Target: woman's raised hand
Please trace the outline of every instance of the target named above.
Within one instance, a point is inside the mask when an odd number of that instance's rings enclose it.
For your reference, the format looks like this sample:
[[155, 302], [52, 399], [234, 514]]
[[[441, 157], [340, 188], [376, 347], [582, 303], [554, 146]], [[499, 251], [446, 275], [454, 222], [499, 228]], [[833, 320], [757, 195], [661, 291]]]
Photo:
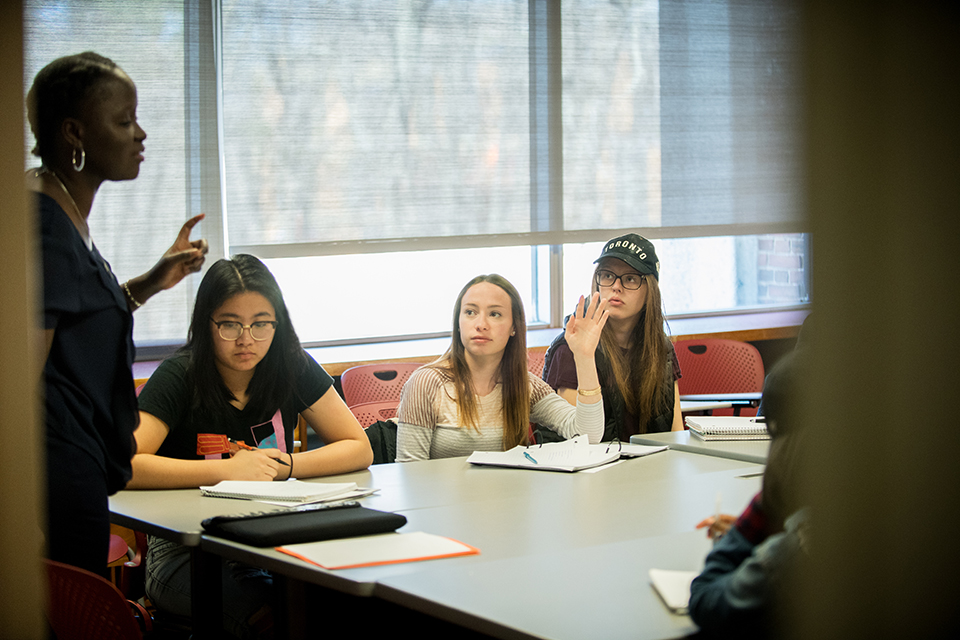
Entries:
[[270, 481], [275, 479], [279, 473], [280, 465], [277, 461], [282, 455], [278, 449], [270, 448], [249, 450], [241, 449], [231, 456], [228, 463], [229, 473], [225, 479], [232, 480], [249, 480]]
[[565, 337], [568, 346], [575, 357], [585, 357], [592, 358], [599, 342], [602, 331], [608, 317], [607, 300], [600, 300], [600, 293], [594, 293], [587, 306], [583, 296], [580, 297], [575, 311], [568, 320], [565, 329]]
[[188, 220], [182, 227], [174, 243], [148, 272], [130, 279], [123, 285], [130, 300], [129, 304], [132, 312], [141, 306], [152, 296], [177, 284], [186, 276], [201, 269], [209, 248], [206, 239], [190, 241], [190, 232], [205, 216], [201, 214]]
[[166, 251], [158, 262], [151, 270], [149, 276], [154, 286], [159, 290], [169, 289], [181, 281], [186, 275], [200, 271], [209, 248], [206, 240], [202, 239], [191, 241], [190, 236], [193, 227], [206, 216], [201, 214], [188, 220], [182, 227], [173, 245]]

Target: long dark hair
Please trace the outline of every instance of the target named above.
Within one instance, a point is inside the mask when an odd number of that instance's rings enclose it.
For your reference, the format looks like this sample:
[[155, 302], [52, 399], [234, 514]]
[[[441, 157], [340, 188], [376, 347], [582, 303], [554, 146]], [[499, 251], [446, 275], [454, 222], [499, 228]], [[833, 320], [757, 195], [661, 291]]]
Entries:
[[189, 377], [194, 393], [193, 408], [207, 419], [216, 420], [227, 411], [234, 396], [227, 388], [216, 366], [214, 350], [215, 331], [211, 329], [211, 316], [230, 298], [246, 292], [256, 292], [265, 297], [274, 308], [277, 325], [272, 344], [264, 357], [257, 365], [247, 390], [248, 405], [258, 412], [273, 413], [295, 392], [297, 378], [303, 370], [305, 354], [292, 324], [280, 289], [274, 277], [264, 264], [253, 255], [239, 254], [230, 259], [221, 259], [210, 267], [200, 284], [193, 312], [187, 344], [180, 350], [190, 356]]
[[503, 441], [504, 451], [528, 440], [530, 404], [530, 389], [526, 343], [526, 330], [524, 309], [519, 293], [509, 281], [497, 274], [477, 276], [468, 282], [458, 295], [453, 312], [453, 333], [450, 347], [438, 360], [428, 366], [443, 372], [452, 379], [456, 391], [459, 422], [463, 426], [479, 429], [477, 404], [459, 325], [463, 297], [472, 286], [484, 282], [496, 285], [508, 294], [511, 304], [511, 312], [514, 334], [508, 339], [499, 369], [499, 377], [502, 387], [502, 412], [504, 428]]
[[51, 166], [56, 145], [54, 141], [65, 118], [78, 117], [83, 104], [94, 95], [100, 83], [108, 79], [117, 79], [121, 70], [115, 62], [91, 51], [59, 58], [46, 65], [36, 76], [27, 96], [28, 120], [37, 143], [31, 153], [40, 157], [46, 166]]
[[[652, 275], [645, 275], [647, 290], [644, 306], [633, 332], [629, 349], [625, 352], [616, 341], [609, 323], [605, 326], [600, 339], [601, 357], [597, 363], [603, 386], [617, 387], [629, 412], [637, 418], [642, 433], [651, 419], [670, 410], [669, 402], [670, 390], [666, 384], [669, 353], [668, 339], [665, 332], [661, 296], [657, 278]], [[593, 292], [599, 292], [595, 271], [593, 282]]]

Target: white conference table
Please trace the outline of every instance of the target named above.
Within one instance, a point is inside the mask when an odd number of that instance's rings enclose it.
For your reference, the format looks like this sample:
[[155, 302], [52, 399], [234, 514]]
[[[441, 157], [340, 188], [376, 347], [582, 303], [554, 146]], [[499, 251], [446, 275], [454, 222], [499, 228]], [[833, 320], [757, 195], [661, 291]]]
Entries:
[[631, 435], [630, 442], [636, 444], [661, 446], [666, 445], [672, 450], [681, 451], [715, 457], [720, 457], [765, 465], [769, 454], [770, 440], [751, 440], [705, 441], [695, 436], [688, 430], [682, 431]]
[[[305, 590], [318, 589], [328, 598], [333, 593], [362, 612], [381, 601], [503, 638], [577, 638], [584, 624], [650, 638], [675, 637], [695, 630], [687, 617], [670, 614], [647, 583], [645, 558], [663, 558], [658, 568], [699, 569], [706, 551], [704, 532], [692, 530], [697, 521], [715, 512], [717, 492], [722, 493], [724, 512], [739, 513], [761, 488], [756, 465], [738, 460], [667, 450], [649, 457], [625, 461], [594, 473], [573, 474], [470, 466], [464, 458], [372, 466], [369, 470], [319, 480], [379, 487], [379, 493], [360, 500], [366, 507], [402, 513], [409, 523], [399, 531], [423, 531], [454, 538], [479, 548], [481, 555], [356, 569], [328, 571], [269, 548], [257, 548], [201, 534], [200, 520], [219, 513], [240, 513], [268, 508], [256, 503], [201, 497], [198, 490], [162, 491], [124, 491], [110, 499], [115, 522], [195, 545], [197, 562], [210, 573], [198, 572], [199, 591], [205, 596], [220, 594], [204, 584], [215, 576], [210, 559], [216, 557], [243, 561], [273, 571], [289, 598], [287, 616], [279, 630], [298, 638], [316, 621]], [[656, 612], [656, 623], [618, 621], [625, 608], [604, 606], [603, 598], [584, 607], [584, 592], [591, 584], [604, 585], [604, 593], [630, 594], [637, 611]], [[199, 620], [201, 634], [217, 625], [218, 619]], [[474, 597], [481, 591], [487, 592], [486, 600]], [[517, 612], [514, 597], [524, 603]], [[432, 585], [447, 584], [439, 593]]]
[[700, 401], [680, 400], [681, 414], [716, 410], [717, 409], [724, 409], [733, 407], [733, 403], [726, 401], [716, 401], [714, 400]]
[[[636, 540], [628, 540], [566, 550], [559, 559], [556, 553], [545, 552], [455, 567], [432, 566], [420, 571], [380, 579], [374, 593], [382, 599], [497, 637], [574, 639], [591, 638], [640, 640], [683, 637], [697, 631], [687, 615], [673, 614], [662, 602], [648, 581], [648, 573], [651, 568], [700, 571], [711, 544], [702, 531], [688, 531]], [[538, 593], [545, 596], [532, 602], [531, 595]]]

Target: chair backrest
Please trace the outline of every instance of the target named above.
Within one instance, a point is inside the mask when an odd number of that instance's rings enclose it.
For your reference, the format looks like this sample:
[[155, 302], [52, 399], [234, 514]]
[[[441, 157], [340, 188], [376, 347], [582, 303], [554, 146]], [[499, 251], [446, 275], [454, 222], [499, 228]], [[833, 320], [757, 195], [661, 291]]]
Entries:
[[419, 363], [386, 363], [382, 364], [361, 365], [345, 370], [341, 376], [341, 384], [345, 402], [348, 407], [363, 403], [390, 401], [399, 402], [403, 385], [412, 373], [423, 365]]
[[385, 401], [383, 402], [375, 402], [363, 403], [351, 406], [350, 409], [360, 424], [364, 429], [378, 421], [385, 421], [396, 416], [399, 401]]
[[674, 345], [682, 375], [678, 382], [680, 394], [741, 393], [762, 392], [764, 377], [764, 369], [762, 359], [758, 350], [748, 343], [722, 339], [704, 339], [700, 340], [679, 340]]
[[527, 348], [528, 366], [528, 370], [536, 376], [542, 378], [542, 374], [546, 352], [546, 348]]
[[142, 638], [142, 633], [131, 611], [130, 605], [117, 588], [107, 580], [86, 570], [46, 559], [49, 597], [47, 615], [50, 625], [58, 640], [85, 640], [93, 637], [102, 640], [130, 640]]

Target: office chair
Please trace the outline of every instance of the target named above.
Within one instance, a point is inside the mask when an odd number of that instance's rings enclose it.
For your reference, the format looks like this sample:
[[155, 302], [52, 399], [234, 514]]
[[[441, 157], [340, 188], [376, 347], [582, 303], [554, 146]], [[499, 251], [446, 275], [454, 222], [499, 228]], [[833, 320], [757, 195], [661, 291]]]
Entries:
[[538, 347], [532, 347], [527, 349], [528, 366], [528, 370], [536, 376], [541, 378], [543, 370], [546, 352], [546, 348]]
[[357, 404], [350, 407], [351, 411], [357, 419], [361, 426], [365, 429], [377, 421], [385, 421], [396, 416], [399, 400], [395, 401], [371, 402]]
[[[705, 394], [761, 393], [763, 388], [764, 373], [763, 361], [758, 350], [748, 343], [722, 339], [703, 339], [699, 340], [679, 340], [674, 345], [682, 375], [678, 383], [680, 395]], [[714, 415], [732, 415], [735, 411], [731, 409], [714, 410]], [[747, 408], [736, 415], [755, 415], [756, 408]]]
[[50, 560], [45, 560], [48, 580], [48, 596], [47, 617], [58, 640], [141, 640], [143, 635], [134, 610], [147, 631], [152, 630], [152, 623], [149, 615], [141, 605], [127, 600], [115, 586], [105, 579], [86, 570]]
[[341, 385], [345, 402], [348, 407], [364, 403], [392, 401], [399, 403], [401, 392], [403, 385], [413, 372], [422, 366], [420, 363], [386, 363], [382, 364], [359, 365], [346, 370], [341, 376]]

